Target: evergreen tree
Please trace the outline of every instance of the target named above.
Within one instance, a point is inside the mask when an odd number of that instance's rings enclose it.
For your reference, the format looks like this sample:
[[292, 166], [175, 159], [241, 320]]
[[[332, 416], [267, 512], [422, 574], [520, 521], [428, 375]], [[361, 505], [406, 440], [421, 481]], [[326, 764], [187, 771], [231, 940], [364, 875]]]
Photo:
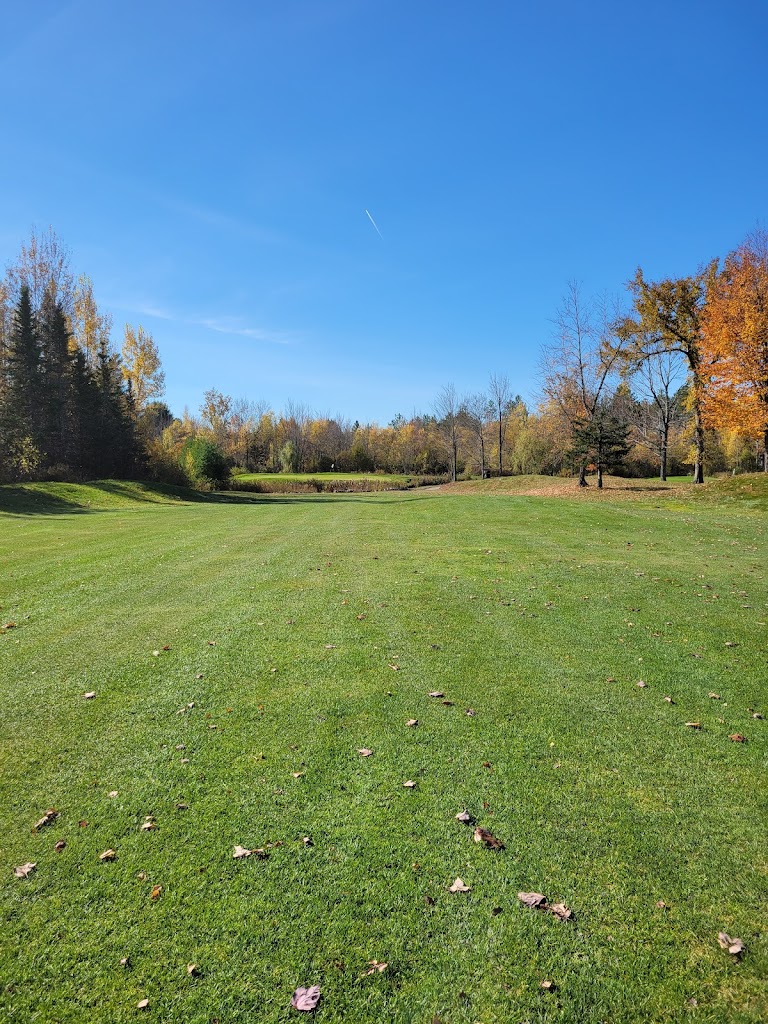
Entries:
[[591, 419], [584, 419], [576, 422], [573, 426], [573, 437], [570, 455], [576, 464], [581, 465], [593, 464], [597, 470], [597, 488], [603, 488], [603, 472], [620, 466], [629, 449], [628, 437], [629, 427], [625, 420], [616, 414], [610, 403], [604, 402], [598, 405]]
[[43, 432], [39, 404], [42, 383], [41, 350], [31, 305], [29, 288], [25, 285], [21, 288], [19, 298], [13, 315], [4, 368], [4, 384], [0, 406], [0, 436], [2, 440], [2, 457], [6, 474], [15, 480], [34, 476], [42, 457], [41, 445]]
[[72, 382], [69, 326], [61, 303], [54, 298], [50, 290], [45, 297], [40, 315], [38, 333], [42, 354], [41, 392], [39, 398], [42, 420], [42, 444], [45, 460], [48, 466], [66, 465], [77, 458], [72, 433], [72, 420], [74, 416], [74, 400]]

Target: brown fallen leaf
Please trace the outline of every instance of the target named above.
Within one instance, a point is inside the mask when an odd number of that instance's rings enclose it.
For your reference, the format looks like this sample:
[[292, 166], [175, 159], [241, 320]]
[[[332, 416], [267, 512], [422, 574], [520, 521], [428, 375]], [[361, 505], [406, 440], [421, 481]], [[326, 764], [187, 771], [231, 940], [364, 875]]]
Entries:
[[36, 868], [36, 862], [29, 862], [14, 868], [14, 874], [16, 878], [27, 878]]
[[433, 698], [442, 698], [446, 695], [441, 691], [432, 691], [427, 695]]
[[147, 820], [140, 826], [140, 830], [144, 831], [148, 831], [156, 829], [157, 827], [156, 823], [152, 820]]
[[328, 650], [337, 649], [337, 645], [331, 644], [326, 644], [324, 649]]
[[314, 1010], [319, 1000], [321, 992], [318, 984], [308, 988], [299, 987], [294, 992], [291, 1001], [291, 1007], [300, 1011], [310, 1011]]
[[234, 849], [233, 858], [237, 859], [251, 856], [252, 851], [237, 844]]
[[49, 808], [42, 817], [33, 827], [32, 831], [35, 832], [44, 827], [50, 824], [59, 816], [59, 812], [54, 808]]
[[726, 647], [733, 648], [738, 646], [740, 645], [736, 642], [730, 641], [726, 641], [725, 644]]
[[171, 647], [168, 643], [161, 648], [164, 651], [170, 651], [171, 649]]
[[734, 742], [742, 743], [746, 743], [747, 741], [745, 736], [739, 733], [729, 734], [729, 739]]
[[559, 903], [548, 905], [547, 908], [554, 916], [561, 920], [567, 920], [571, 918], [573, 912], [564, 904]]
[[11, 621], [4, 623], [1, 628], [4, 630], [10, 630], [14, 628], [16, 628], [16, 623], [12, 621]]
[[554, 989], [554, 983], [550, 980], [542, 980], [540, 983], [540, 988], [546, 991], [550, 991]]
[[116, 791], [111, 791], [107, 794], [108, 798], [113, 799], [117, 797], [119, 795], [119, 791], [114, 790]]
[[402, 666], [393, 663], [388, 665], [389, 668], [394, 671], [399, 671], [401, 667]]
[[356, 616], [358, 621], [366, 620], [367, 616], [365, 613], [361, 613]]
[[83, 694], [83, 698], [87, 700], [95, 698], [96, 694], [96, 691], [90, 691]]
[[675, 701], [670, 697], [672, 696], [664, 696], [663, 700], [671, 704], [675, 704]]
[[146, 881], [148, 876], [147, 876], [146, 872], [143, 871], [139, 871], [136, 876], [137, 880], [142, 881]]
[[520, 892], [517, 894], [519, 900], [527, 906], [533, 908], [537, 908], [546, 904], [546, 897], [540, 893], [530, 892]]
[[467, 810], [463, 810], [455, 816], [455, 820], [465, 824], [468, 824], [472, 822], [472, 818]]
[[149, 1001], [146, 997], [137, 1003], [137, 1008], [143, 1010], [149, 1008]]
[[363, 757], [368, 757], [372, 755], [373, 751], [367, 748], [360, 748], [357, 752]]
[[111, 861], [115, 860], [116, 856], [116, 851], [112, 849], [108, 849], [104, 851], [99, 855], [99, 861]]
[[473, 838], [476, 843], [484, 843], [488, 848], [500, 850], [504, 848], [504, 843], [493, 835], [491, 832], [477, 826], [474, 831]]
[[719, 700], [721, 699], [720, 695], [716, 693], [712, 692], [711, 691], [708, 695], [709, 699]]
[[756, 713], [752, 713], [751, 717], [756, 720], [763, 720], [764, 716], [760, 713], [754, 712]]
[[387, 963], [377, 961], [377, 960], [367, 961], [371, 966], [360, 975], [364, 977], [383, 972], [387, 969], [388, 965]]
[[462, 893], [471, 891], [471, 887], [466, 885], [460, 877], [457, 877], [450, 887], [448, 887], [448, 890], [453, 893], [462, 892]]
[[640, 681], [636, 682], [636, 686], [639, 688], [645, 688], [647, 687], [647, 683], [643, 680], [638, 680]]
[[312, 838], [309, 836], [304, 836], [303, 838], [302, 836], [302, 841], [305, 846], [310, 847], [314, 845]]
[[426, 906], [430, 907], [435, 905], [435, 899], [429, 895], [425, 893], [424, 899]]
[[199, 977], [201, 972], [199, 966], [196, 964], [192, 963], [188, 964], [186, 969], [187, 973], [190, 977]]
[[688, 727], [697, 730], [701, 729], [701, 722], [695, 722], [691, 721], [684, 724]]
[[163, 889], [162, 885], [157, 884], [153, 886], [149, 897], [153, 900], [157, 900], [160, 896]]
[[416, 787], [417, 783], [411, 780], [408, 780], [403, 783], [403, 787], [411, 789]]
[[656, 907], [659, 909], [665, 909], [667, 908], [667, 904], [662, 900], [658, 900], [656, 903]]
[[84, 828], [88, 827], [89, 823], [87, 820], [79, 820], [78, 823], [78, 827], [83, 828]]
[[744, 942], [739, 938], [731, 938], [723, 931], [718, 934], [718, 940], [721, 947], [732, 955], [737, 956], [741, 954], [745, 949]]
[[419, 723], [417, 719], [410, 719], [405, 723], [409, 727], [414, 727], [418, 725]]
[[448, 706], [450, 707], [455, 706], [455, 702], [446, 699], [441, 701], [441, 702], [444, 706]]
[[297, 772], [292, 772], [292, 777], [296, 778], [300, 778], [305, 775], [305, 771], [299, 771]]
[[66, 846], [66, 840], [59, 840], [54, 846], [54, 850], [57, 852], [61, 852]]
[[127, 968], [131, 965], [130, 957], [122, 957], [119, 962], [120, 966]]
[[467, 708], [465, 711], [465, 715], [472, 717], [476, 715], [476, 711], [475, 710], [471, 708]]
[[484, 761], [482, 765], [484, 767], [488, 769], [492, 770], [492, 766], [491, 762], [487, 761]]

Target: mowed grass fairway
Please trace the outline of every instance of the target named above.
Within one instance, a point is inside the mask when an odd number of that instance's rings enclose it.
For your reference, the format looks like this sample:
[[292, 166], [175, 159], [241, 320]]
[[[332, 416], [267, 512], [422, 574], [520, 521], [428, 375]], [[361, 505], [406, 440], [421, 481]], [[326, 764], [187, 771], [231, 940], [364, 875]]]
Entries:
[[[258, 498], [244, 503], [179, 503], [170, 492], [50, 488], [55, 501], [5, 489], [0, 526], [0, 623], [16, 623], [0, 636], [0, 1019], [15, 1022], [122, 1022], [144, 1018], [189, 1024], [301, 1020], [288, 1004], [296, 986], [321, 985], [318, 1022], [529, 1022], [761, 1021], [767, 1018], [765, 722], [767, 653], [766, 515], [749, 506], [651, 495], [644, 501], [427, 493]], [[536, 891], [574, 911], [568, 922], [521, 905], [518, 891]], [[473, 842], [473, 828], [454, 819], [464, 809], [507, 845], [498, 852]], [[745, 941], [741, 960], [719, 948], [719, 930]], [[60, 817], [35, 833], [31, 828], [50, 806]], [[233, 860], [236, 843], [269, 854]], [[15, 866], [36, 862], [28, 879], [14, 878]], [[447, 891], [458, 875], [472, 891]], [[366, 976], [372, 959], [389, 966]]]

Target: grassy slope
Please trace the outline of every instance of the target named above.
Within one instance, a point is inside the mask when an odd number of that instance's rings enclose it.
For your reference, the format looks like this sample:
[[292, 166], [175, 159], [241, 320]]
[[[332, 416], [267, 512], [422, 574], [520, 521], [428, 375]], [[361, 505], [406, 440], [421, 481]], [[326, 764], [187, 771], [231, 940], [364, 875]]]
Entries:
[[[598, 1021], [685, 1020], [696, 998], [698, 1021], [757, 1021], [765, 1018], [765, 726], [746, 710], [765, 707], [765, 519], [701, 501], [682, 510], [648, 505], [420, 494], [266, 499], [243, 505], [129, 503], [105, 512], [7, 515], [0, 523], [1, 618], [18, 624], [0, 637], [4, 713], [0, 730], [0, 1015], [12, 1021], [133, 1020], [140, 997], [162, 1021], [284, 1021], [292, 988], [319, 982], [324, 994], [317, 1019], [328, 1021]], [[540, 891], [573, 907], [575, 920], [564, 924], [516, 905], [520, 889]], [[481, 849], [452, 817], [465, 806], [508, 844], [500, 854]], [[744, 938], [749, 953], [737, 964], [716, 945], [719, 929]], [[233, 845], [262, 846], [279, 841], [267, 860], [232, 860]], [[58, 822], [34, 835], [29, 828], [50, 804], [62, 811]], [[28, 881], [14, 880], [11, 868], [30, 859], [39, 865]], [[371, 958], [389, 962], [386, 973], [359, 977]], [[445, 888], [459, 874], [473, 893], [453, 896]], [[457, 703], [449, 708], [425, 695], [436, 687]], [[115, 848], [117, 861], [101, 865], [98, 853]], [[147, 814], [156, 816], [157, 830], [139, 831]], [[189, 962], [201, 964], [201, 978], [186, 977]], [[749, 737], [744, 746], [727, 740], [735, 730]]]

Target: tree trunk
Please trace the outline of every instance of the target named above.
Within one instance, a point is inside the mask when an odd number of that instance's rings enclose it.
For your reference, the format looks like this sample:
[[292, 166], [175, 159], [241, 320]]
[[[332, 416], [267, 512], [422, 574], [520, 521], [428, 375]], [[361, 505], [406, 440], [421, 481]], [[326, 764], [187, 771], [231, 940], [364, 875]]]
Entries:
[[578, 487], [587, 487], [588, 483], [586, 479], [586, 466], [582, 463], [579, 468], [579, 476]]
[[693, 484], [704, 484], [704, 429], [702, 421], [701, 408], [699, 396], [695, 395], [693, 403], [693, 407], [695, 426], [696, 459], [694, 469]]
[[597, 485], [599, 489], [603, 489], [603, 470], [602, 465], [599, 464], [597, 470]]
[[763, 471], [768, 474], [768, 428], [764, 431], [763, 444]]
[[660, 467], [660, 481], [666, 481], [667, 477], [668, 442], [668, 438], [669, 428], [665, 422], [662, 439]]
[[502, 477], [503, 473], [503, 420], [500, 411], [499, 422], [499, 469], [499, 477]]

